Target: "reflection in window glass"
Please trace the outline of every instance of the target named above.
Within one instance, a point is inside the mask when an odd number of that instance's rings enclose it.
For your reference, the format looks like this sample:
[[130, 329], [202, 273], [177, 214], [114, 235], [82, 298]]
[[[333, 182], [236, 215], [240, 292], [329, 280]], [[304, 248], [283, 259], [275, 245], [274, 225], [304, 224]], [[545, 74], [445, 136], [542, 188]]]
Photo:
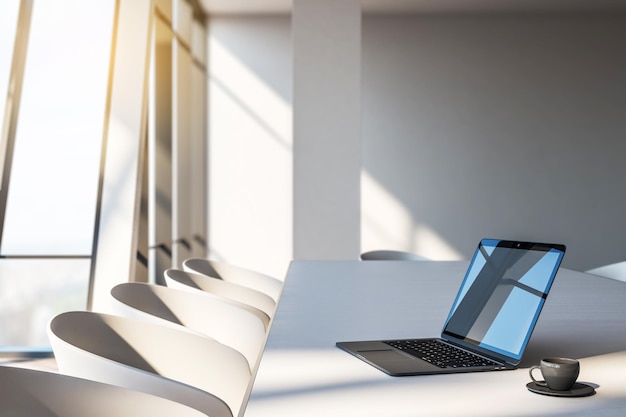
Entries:
[[86, 308], [90, 263], [90, 259], [1, 259], [0, 264], [0, 352], [18, 346], [21, 350], [49, 348], [46, 330], [49, 320], [57, 314], [66, 311]]
[[0, 132], [2, 132], [2, 125], [5, 112], [6, 99], [8, 91], [9, 79], [11, 72], [11, 67], [15, 38], [17, 22], [20, 0], [4, 0], [0, 2]]
[[528, 341], [559, 266], [563, 255], [561, 251], [535, 244], [531, 249], [518, 249], [491, 239], [483, 239], [472, 260], [472, 265], [467, 273], [446, 324], [444, 332], [470, 343], [478, 345], [515, 359], [520, 359], [523, 349]]
[[115, 0], [88, 2], [80, 0], [46, 0], [34, 2], [19, 116], [2, 242], [2, 255], [90, 255], [92, 246], [101, 148], [103, 133]]

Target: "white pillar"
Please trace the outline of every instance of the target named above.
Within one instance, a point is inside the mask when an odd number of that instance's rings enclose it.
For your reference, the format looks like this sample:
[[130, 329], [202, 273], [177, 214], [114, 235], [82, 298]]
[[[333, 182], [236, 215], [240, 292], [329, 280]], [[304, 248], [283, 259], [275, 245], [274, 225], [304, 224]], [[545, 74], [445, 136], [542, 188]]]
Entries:
[[360, 180], [361, 158], [360, 118], [361, 51], [361, 8], [359, 0], [294, 0], [292, 17], [294, 73], [293, 107], [294, 115], [294, 259], [357, 259], [360, 248]]
[[107, 127], [106, 152], [98, 214], [93, 277], [89, 306], [94, 311], [109, 311], [110, 289], [118, 283], [127, 282], [134, 276], [137, 250], [137, 230], [139, 226], [139, 206], [145, 149], [147, 88], [150, 38], [152, 23], [152, 0], [123, 0], [119, 2], [114, 64]]

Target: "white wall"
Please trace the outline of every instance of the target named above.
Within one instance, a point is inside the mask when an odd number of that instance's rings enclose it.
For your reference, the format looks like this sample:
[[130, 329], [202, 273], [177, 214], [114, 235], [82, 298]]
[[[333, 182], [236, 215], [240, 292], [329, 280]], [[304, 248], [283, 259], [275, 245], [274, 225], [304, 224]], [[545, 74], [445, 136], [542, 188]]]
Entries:
[[[362, 203], [362, 250], [383, 247], [412, 250], [437, 259], [468, 258], [481, 236], [560, 242], [569, 245], [564, 265], [580, 270], [626, 258], [626, 239], [622, 238], [626, 205], [626, 167], [622, 162], [626, 153], [626, 21], [626, 16], [366, 16], [363, 22], [362, 142], [363, 162]], [[271, 257], [286, 268], [292, 246], [290, 177], [291, 39], [288, 16], [265, 17], [223, 17], [210, 19], [211, 35], [225, 45], [280, 98], [289, 111], [277, 111], [281, 135], [276, 135], [232, 103], [222, 107], [223, 92], [210, 89], [212, 108], [208, 114], [212, 146], [210, 246], [219, 254], [254, 266], [263, 264], [253, 256]], [[259, 163], [255, 149], [247, 146], [241, 128], [253, 124], [269, 148], [286, 160], [270, 168]], [[219, 153], [213, 142], [219, 138], [233, 147], [228, 153]], [[275, 171], [272, 178], [256, 175], [265, 168]], [[247, 89], [242, 96], [254, 99], [254, 90]], [[267, 106], [276, 102], [271, 98], [262, 102]]]
[[239, 265], [282, 278], [292, 257], [292, 177], [291, 42], [289, 17], [212, 17], [208, 23], [208, 81], [209, 187], [208, 244], [210, 257]]
[[363, 119], [364, 180], [363, 201], [364, 220], [363, 247], [394, 246], [438, 259], [453, 259], [470, 256], [478, 239], [488, 237], [552, 241], [569, 245], [564, 266], [585, 269], [603, 263], [626, 259], [625, 219], [626, 205], [626, 47], [626, 17], [590, 16], [574, 17], [433, 16], [429, 17], [371, 17], [364, 20]]

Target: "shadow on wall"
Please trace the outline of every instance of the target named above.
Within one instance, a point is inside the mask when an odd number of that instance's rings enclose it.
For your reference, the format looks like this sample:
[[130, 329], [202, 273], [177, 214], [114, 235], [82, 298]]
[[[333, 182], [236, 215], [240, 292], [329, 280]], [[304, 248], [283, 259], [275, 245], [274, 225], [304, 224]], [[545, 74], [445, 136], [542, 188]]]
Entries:
[[[480, 237], [544, 241], [567, 244], [568, 250], [563, 265], [570, 268], [582, 270], [623, 259], [626, 248], [621, 220], [626, 209], [625, 163], [626, 145], [626, 58], [620, 40], [626, 36], [626, 16], [580, 16], [366, 16], [363, 27], [363, 129], [364, 187], [373, 186], [375, 191], [363, 190], [364, 223], [375, 229], [380, 237], [392, 231], [401, 239], [393, 248], [411, 250], [427, 256], [429, 233], [437, 237], [434, 244], [446, 244], [440, 255], [469, 257]], [[377, 194], [387, 195], [392, 204], [380, 204]]]
[[[625, 164], [626, 145], [626, 60], [620, 40], [626, 36], [626, 16], [587, 16], [582, 14], [574, 16], [365, 16], [363, 23], [362, 126], [363, 148], [362, 203], [362, 250], [385, 248], [411, 251], [433, 259], [461, 259], [470, 257], [479, 239], [486, 237], [565, 243], [569, 248], [563, 266], [581, 270], [621, 260], [626, 250], [620, 220], [626, 208]], [[282, 276], [292, 255], [292, 86], [290, 17], [286, 16], [257, 16], [253, 17], [211, 17], [209, 24], [209, 76], [210, 182], [209, 249], [221, 259], [275, 276]]]
[[[292, 202], [291, 182], [284, 179], [291, 177], [292, 140], [291, 127], [291, 39], [289, 17], [285, 16], [251, 17], [220, 17], [211, 19], [209, 44], [210, 122], [211, 193], [210, 222], [210, 254], [215, 259], [246, 266], [277, 276], [283, 275], [274, 271], [287, 264], [292, 252], [291, 208]], [[461, 259], [461, 254], [427, 226], [419, 226], [405, 213], [398, 215], [399, 210], [394, 204], [395, 198], [364, 173], [363, 186], [366, 203], [372, 201], [378, 209], [371, 212], [363, 211], [363, 247], [404, 247], [421, 252], [432, 259]], [[393, 224], [378, 221], [376, 216], [381, 212], [392, 212], [385, 219], [395, 218]], [[279, 260], [276, 251], [281, 251], [283, 259]], [[275, 166], [268, 173], [268, 166]]]

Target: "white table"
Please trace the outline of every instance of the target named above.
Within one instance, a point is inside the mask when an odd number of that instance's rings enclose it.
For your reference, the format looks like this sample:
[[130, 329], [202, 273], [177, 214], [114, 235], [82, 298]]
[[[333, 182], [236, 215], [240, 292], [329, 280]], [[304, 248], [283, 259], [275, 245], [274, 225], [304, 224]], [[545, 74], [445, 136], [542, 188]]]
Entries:
[[[626, 416], [626, 283], [619, 282], [565, 269], [559, 271], [519, 369], [512, 371], [426, 376], [391, 377], [335, 347], [335, 341], [438, 336], [468, 265], [468, 262], [392, 261], [296, 261], [291, 265], [245, 413], [245, 417], [415, 416]], [[582, 398], [558, 398], [532, 394], [525, 386], [529, 380], [527, 368], [547, 356], [577, 357], [581, 362], [580, 381], [597, 384], [596, 395]]]

